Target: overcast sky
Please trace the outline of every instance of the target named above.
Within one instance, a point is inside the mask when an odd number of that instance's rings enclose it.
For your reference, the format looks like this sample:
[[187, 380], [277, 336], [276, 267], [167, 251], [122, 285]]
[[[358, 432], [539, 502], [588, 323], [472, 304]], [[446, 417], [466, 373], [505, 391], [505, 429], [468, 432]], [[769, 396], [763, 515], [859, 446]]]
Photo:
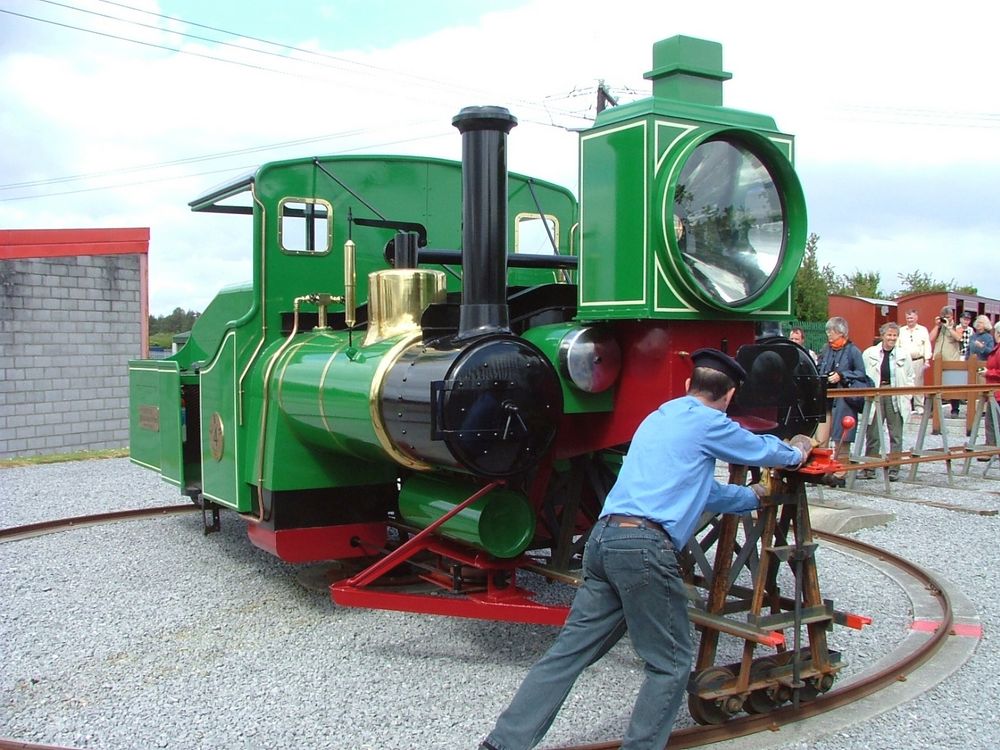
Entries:
[[1000, 83], [996, 81], [995, 28], [983, 15], [983, 3], [837, 2], [678, 3], [619, 0], [613, 4], [574, 0], [421, 0], [286, 0], [280, 3], [178, 0], [0, 0], [0, 229], [150, 226], [150, 312], [163, 315], [177, 307], [202, 310], [221, 287], [250, 278], [249, 233], [245, 217], [193, 215], [186, 204], [213, 186], [277, 158], [344, 153], [401, 153], [459, 158], [461, 141], [449, 120], [463, 105], [495, 104], [509, 107], [521, 122], [509, 137], [509, 168], [577, 189], [577, 129], [593, 117], [594, 87], [600, 78], [626, 98], [647, 94], [653, 42], [679, 33], [722, 42], [725, 68], [734, 75], [724, 86], [726, 106], [773, 115], [781, 129], [797, 136], [797, 165], [809, 208], [809, 230], [820, 235], [819, 260], [840, 272], [879, 271], [884, 291], [899, 288], [898, 274], [919, 270], [941, 280], [976, 285], [984, 296], [1000, 297], [1000, 197]]

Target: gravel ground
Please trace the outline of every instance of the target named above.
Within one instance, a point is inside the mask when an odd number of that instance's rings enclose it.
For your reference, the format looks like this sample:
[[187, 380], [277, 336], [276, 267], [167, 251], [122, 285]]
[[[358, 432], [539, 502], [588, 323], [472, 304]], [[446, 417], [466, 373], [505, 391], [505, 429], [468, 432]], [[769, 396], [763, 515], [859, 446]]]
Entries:
[[[277, 561], [248, 543], [243, 521], [224, 513], [222, 533], [203, 537], [199, 513], [89, 528], [0, 545], [0, 736], [85, 748], [223, 748], [293, 747], [351, 749], [475, 748], [533, 663], [556, 637], [552, 628], [339, 608], [326, 595], [300, 586], [296, 575], [310, 570]], [[981, 477], [982, 465], [973, 464], [973, 477], [957, 477], [950, 488], [941, 466], [920, 468], [921, 485], [893, 484], [893, 498], [824, 489], [825, 498], [895, 513], [895, 522], [855, 533], [858, 538], [896, 552], [953, 580], [977, 605], [985, 637], [971, 660], [956, 673], [918, 698], [865, 723], [840, 729], [837, 734], [787, 748], [994, 747], [1000, 737], [996, 709], [989, 697], [999, 685], [1000, 659], [988, 644], [1000, 614], [993, 557], [1000, 519], [970, 511], [996, 511], [1000, 505], [1000, 483]], [[175, 489], [123, 458], [0, 470], [0, 527], [105, 510], [182, 503]], [[864, 631], [834, 630], [830, 646], [844, 651], [850, 675], [904, 638], [911, 618], [905, 596], [888, 578], [826, 547], [819, 552], [822, 592], [840, 608], [876, 617]], [[622, 735], [643, 668], [625, 641], [581, 677], [545, 741], [549, 745], [599, 741]], [[540, 583], [549, 597], [571, 596], [557, 585]], [[881, 482], [859, 482], [857, 488], [879, 493]], [[923, 501], [951, 504], [958, 510], [925, 505]], [[678, 727], [692, 723], [683, 708]], [[724, 646], [735, 655], [736, 642]]]

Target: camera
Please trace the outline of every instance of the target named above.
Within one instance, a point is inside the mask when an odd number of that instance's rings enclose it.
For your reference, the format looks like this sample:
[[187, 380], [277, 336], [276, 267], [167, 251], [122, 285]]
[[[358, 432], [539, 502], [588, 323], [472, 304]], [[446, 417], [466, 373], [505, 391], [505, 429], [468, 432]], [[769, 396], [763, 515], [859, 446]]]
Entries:
[[937, 320], [939, 324], [943, 325], [947, 324], [947, 318], [943, 317], [938, 317]]

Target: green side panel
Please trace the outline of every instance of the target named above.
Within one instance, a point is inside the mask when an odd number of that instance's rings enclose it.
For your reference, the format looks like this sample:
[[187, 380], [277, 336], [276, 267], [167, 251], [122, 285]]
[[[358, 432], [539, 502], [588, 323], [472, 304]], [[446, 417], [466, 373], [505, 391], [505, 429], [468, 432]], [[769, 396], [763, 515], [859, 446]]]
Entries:
[[587, 307], [601, 307], [604, 314], [640, 309], [646, 304], [646, 274], [650, 264], [646, 239], [647, 232], [648, 184], [646, 150], [646, 123], [641, 122], [587, 135], [581, 141], [581, 238], [579, 280], [581, 315], [588, 315]]
[[[663, 256], [662, 221], [657, 214], [652, 223], [650, 239], [653, 275], [651, 317], [694, 318], [700, 317], [703, 313], [692, 306]], [[670, 155], [676, 153], [689, 136], [703, 127], [698, 123], [670, 120], [666, 121], [658, 120], [653, 123], [656, 171], [652, 201], [655, 211], [660, 211], [657, 199], [663, 192], [665, 184], [671, 172], [676, 166]]]
[[165, 480], [183, 487], [182, 432], [181, 415], [180, 376], [177, 363], [167, 360], [134, 360], [129, 362], [130, 415], [130, 458], [133, 463], [158, 471]]
[[199, 374], [200, 390], [200, 416], [202, 476], [203, 494], [212, 501], [243, 512], [250, 512], [251, 506], [249, 490], [239, 480], [238, 471], [241, 447], [240, 421], [237, 392], [241, 372], [237, 349], [237, 331], [232, 331], [225, 336], [215, 357]]
[[[267, 164], [257, 174], [256, 195], [263, 210], [262, 247], [256, 251], [263, 260], [263, 278], [267, 291], [266, 324], [269, 330], [281, 330], [280, 315], [292, 311], [294, 297], [321, 292], [342, 295], [344, 287], [343, 247], [349, 233], [356, 245], [356, 289], [358, 306], [368, 301], [368, 274], [390, 267], [384, 257], [385, 244], [396, 235], [393, 229], [356, 225], [350, 230], [348, 215], [361, 219], [379, 219], [420, 224], [426, 227], [429, 245], [439, 248], [458, 248], [461, 244], [461, 172], [460, 163], [407, 157], [323, 157], [319, 167], [310, 160], [297, 160]], [[284, 224], [278, 208], [290, 198], [316, 200], [332, 213], [332, 220], [318, 224], [328, 228], [328, 234], [317, 234], [318, 252], [290, 252], [281, 233]], [[458, 288], [459, 281], [450, 277], [448, 286]], [[343, 307], [334, 304], [330, 313], [339, 313]], [[315, 308], [305, 304], [304, 312]]]
[[581, 326], [575, 323], [562, 323], [534, 327], [524, 332], [522, 338], [537, 346], [550, 361], [559, 373], [563, 396], [563, 410], [564, 414], [610, 412], [614, 408], [615, 387], [599, 393], [589, 393], [581, 390], [573, 385], [562, 366], [559, 353], [561, 343], [566, 336]]
[[[419, 224], [426, 228], [429, 247], [460, 250], [462, 242], [462, 175], [460, 162], [400, 156], [352, 157], [321, 157], [318, 167], [312, 160], [291, 160], [264, 165], [256, 175], [256, 196], [263, 210], [262, 248], [255, 250], [255, 264], [263, 263], [263, 277], [267, 292], [267, 329], [280, 330], [279, 315], [291, 311], [294, 297], [316, 292], [343, 293], [343, 247], [349, 232], [356, 245], [356, 299], [360, 306], [368, 299], [368, 274], [390, 267], [384, 257], [385, 245], [396, 235], [393, 229], [348, 224], [349, 214], [356, 219], [379, 219]], [[516, 217], [520, 214], [544, 214], [553, 216], [558, 224], [556, 240], [560, 254], [570, 254], [570, 235], [577, 218], [577, 203], [571, 192], [561, 186], [513, 173], [509, 175], [508, 246], [514, 250]], [[278, 209], [290, 198], [313, 201], [332, 213], [332, 220], [317, 223], [330, 231], [316, 232], [318, 252], [290, 252], [282, 234], [284, 223]], [[510, 269], [509, 278], [513, 286], [567, 281], [567, 275], [544, 269]], [[449, 292], [460, 290], [460, 267], [447, 277]], [[334, 304], [330, 312], [339, 313], [342, 308]], [[302, 310], [313, 310], [307, 303]]]
[[[534, 536], [536, 516], [528, 500], [522, 493], [507, 489], [494, 489], [445, 522], [438, 530], [441, 535], [472, 545], [500, 558], [512, 558], [524, 551]], [[400, 512], [408, 523], [423, 528], [439, 519], [477, 491], [479, 487], [465, 483], [448, 482], [422, 475], [410, 477], [403, 485], [399, 497]]]
[[178, 362], [182, 369], [190, 369], [193, 362], [206, 362], [214, 353], [231, 323], [240, 318], [251, 308], [253, 301], [253, 293], [252, 284], [246, 283], [229, 286], [220, 291], [197, 320], [185, 345], [172, 359]]
[[783, 321], [781, 320], [788, 320], [789, 316], [793, 315], [794, 293], [794, 285], [787, 288], [780, 296], [770, 303], [766, 305], [752, 315], [754, 319]]
[[264, 486], [270, 490], [280, 491], [338, 487], [351, 487], [394, 483], [399, 473], [399, 466], [387, 460], [381, 463], [365, 461], [314, 446], [296, 439], [292, 434], [292, 428], [287, 418], [280, 414], [271, 416], [276, 424], [268, 433], [268, 439], [274, 437], [274, 449], [266, 452]]
[[[351, 344], [348, 333], [340, 331], [319, 331], [299, 335], [281, 354], [272, 371], [264, 461], [264, 484], [268, 489], [283, 490], [382, 483], [396, 480], [398, 469], [381, 448], [372, 425], [369, 394], [376, 369], [395, 340], [386, 340], [360, 350]], [[260, 366], [251, 378], [253, 392], [262, 392], [265, 367]], [[260, 447], [254, 434], [250, 439], [255, 446], [252, 464], [253, 478], [259, 473]], [[280, 344], [263, 354], [261, 363], [269, 362], [279, 350]], [[255, 407], [251, 407], [250, 422], [257, 423]], [[357, 345], [360, 336], [355, 333], [353, 343]]]

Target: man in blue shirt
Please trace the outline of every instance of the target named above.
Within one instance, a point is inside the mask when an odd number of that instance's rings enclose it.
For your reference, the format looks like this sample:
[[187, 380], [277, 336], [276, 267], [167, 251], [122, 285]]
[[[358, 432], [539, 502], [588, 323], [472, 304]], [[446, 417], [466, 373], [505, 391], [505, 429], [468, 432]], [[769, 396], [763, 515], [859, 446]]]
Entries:
[[718, 483], [714, 478], [716, 460], [749, 466], [798, 467], [808, 458], [812, 445], [810, 438], [798, 434], [787, 444], [775, 437], [750, 433], [724, 414], [746, 372], [734, 359], [715, 349], [701, 349], [692, 354], [694, 370], [686, 385], [687, 395], [663, 404], [638, 426], [617, 480], [604, 503], [603, 515], [591, 531], [583, 559], [584, 582], [577, 592], [564, 627], [548, 652], [535, 665], [479, 750], [528, 750], [541, 741], [581, 671], [605, 654], [628, 629], [633, 648], [646, 663], [645, 673], [621, 750], [664, 750], [687, 683], [693, 654], [684, 584], [675, 554], [686, 545], [703, 511], [739, 513], [757, 509], [765, 488]]

